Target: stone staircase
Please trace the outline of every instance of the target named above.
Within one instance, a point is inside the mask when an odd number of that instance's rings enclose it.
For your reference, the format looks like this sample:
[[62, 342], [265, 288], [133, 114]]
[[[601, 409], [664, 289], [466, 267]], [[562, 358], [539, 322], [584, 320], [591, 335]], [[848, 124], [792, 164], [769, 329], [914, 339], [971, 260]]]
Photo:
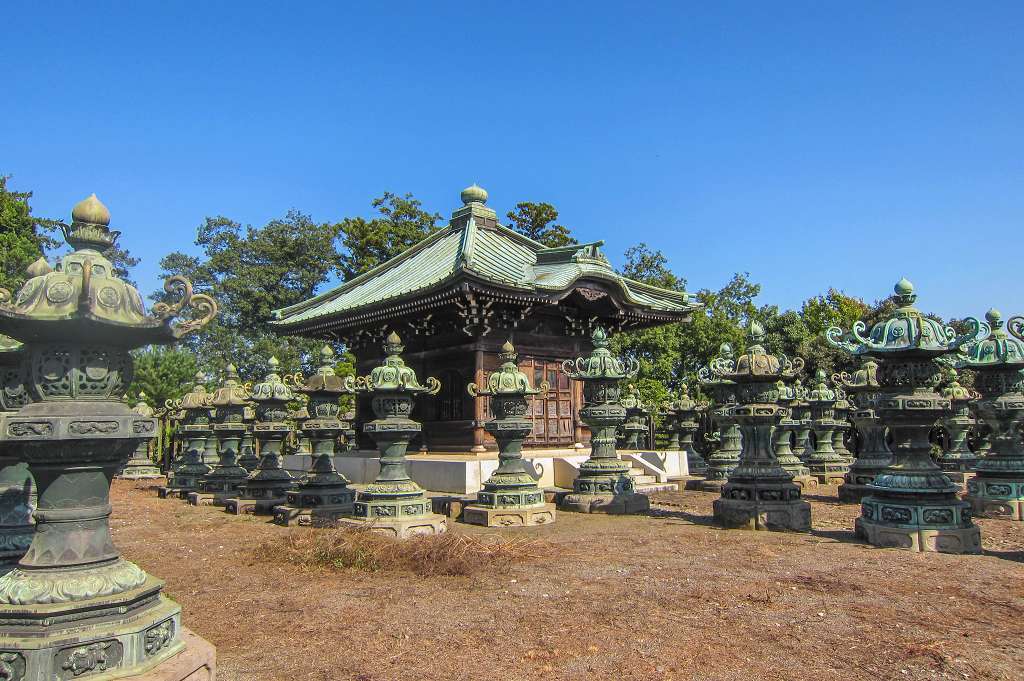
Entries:
[[635, 466], [630, 469], [628, 474], [634, 481], [635, 488], [636, 492], [646, 494], [663, 491], [678, 491], [678, 485], [673, 482], [660, 483], [655, 475], [649, 474], [642, 468]]

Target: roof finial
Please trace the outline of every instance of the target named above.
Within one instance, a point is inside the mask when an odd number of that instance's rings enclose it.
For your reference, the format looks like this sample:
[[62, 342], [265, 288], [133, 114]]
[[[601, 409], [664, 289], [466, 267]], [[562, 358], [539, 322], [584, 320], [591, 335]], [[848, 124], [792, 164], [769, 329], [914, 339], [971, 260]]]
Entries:
[[475, 204], [486, 204], [488, 197], [487, 191], [480, 187], [474, 182], [472, 185], [464, 189], [461, 193], [461, 199], [464, 205]]

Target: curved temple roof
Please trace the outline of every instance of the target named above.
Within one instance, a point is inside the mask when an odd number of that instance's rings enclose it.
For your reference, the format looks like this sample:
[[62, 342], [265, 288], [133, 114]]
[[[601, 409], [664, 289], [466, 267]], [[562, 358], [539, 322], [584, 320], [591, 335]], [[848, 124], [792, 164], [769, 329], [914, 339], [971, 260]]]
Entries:
[[375, 307], [386, 307], [388, 302], [411, 298], [446, 287], [463, 277], [512, 291], [547, 296], [571, 289], [581, 279], [598, 280], [619, 291], [623, 300], [639, 310], [678, 316], [682, 319], [699, 306], [686, 292], [663, 289], [628, 279], [617, 274], [600, 251], [601, 242], [549, 248], [497, 223], [495, 213], [477, 199], [456, 212], [447, 226], [383, 264], [329, 291], [301, 303], [275, 311], [274, 327], [280, 332]]

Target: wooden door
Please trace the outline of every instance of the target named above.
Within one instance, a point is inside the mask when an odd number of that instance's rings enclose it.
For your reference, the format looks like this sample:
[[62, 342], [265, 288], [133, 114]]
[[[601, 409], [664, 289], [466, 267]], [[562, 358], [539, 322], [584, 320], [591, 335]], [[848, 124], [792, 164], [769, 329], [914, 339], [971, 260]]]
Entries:
[[525, 444], [534, 447], [558, 447], [571, 446], [574, 442], [574, 411], [572, 387], [568, 378], [560, 369], [560, 363], [536, 359], [525, 359], [520, 364], [520, 369], [530, 377], [535, 388], [540, 386], [543, 381], [547, 381], [550, 387], [547, 395], [539, 395], [532, 398], [528, 414], [533, 422], [533, 431]]

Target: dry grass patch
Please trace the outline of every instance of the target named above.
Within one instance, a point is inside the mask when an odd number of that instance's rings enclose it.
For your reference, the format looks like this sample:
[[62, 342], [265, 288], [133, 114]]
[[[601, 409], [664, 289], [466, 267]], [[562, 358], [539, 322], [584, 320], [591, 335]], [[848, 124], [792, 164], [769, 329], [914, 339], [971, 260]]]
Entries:
[[423, 576], [463, 576], [485, 571], [507, 571], [513, 564], [549, 557], [554, 551], [549, 543], [529, 538], [508, 538], [498, 535], [470, 535], [453, 532], [399, 540], [380, 535], [366, 528], [340, 528], [304, 529], [289, 533], [281, 540], [266, 541], [255, 549], [256, 558], [266, 561], [282, 561], [302, 567], [375, 572], [386, 571], [408, 572]]

